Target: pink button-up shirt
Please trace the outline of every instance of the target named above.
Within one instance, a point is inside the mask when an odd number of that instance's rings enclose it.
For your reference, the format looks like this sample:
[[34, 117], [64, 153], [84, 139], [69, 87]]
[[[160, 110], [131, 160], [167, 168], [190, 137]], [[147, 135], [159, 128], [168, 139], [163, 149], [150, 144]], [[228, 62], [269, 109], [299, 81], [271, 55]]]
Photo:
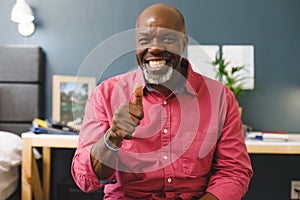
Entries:
[[247, 152], [241, 127], [242, 125], [237, 103], [231, 91], [219, 82], [212, 80], [193, 71], [189, 64], [187, 78], [176, 91], [167, 97], [145, 85], [142, 72], [140, 69], [108, 79], [99, 85], [87, 101], [84, 121], [80, 133], [79, 145], [74, 156], [72, 164], [72, 175], [77, 185], [84, 191], [89, 192], [103, 187], [93, 170], [90, 159], [90, 149], [97, 140], [102, 139], [104, 134], [111, 124], [114, 112], [123, 101], [133, 101], [135, 83], [141, 83], [144, 87], [143, 105], [144, 113], [144, 118], [136, 129], [131, 140], [124, 140], [118, 153], [116, 170], [110, 180], [115, 179], [116, 184], [105, 184], [105, 199], [198, 199], [206, 192], [210, 192], [222, 200], [240, 200], [247, 190], [252, 173], [251, 163]]

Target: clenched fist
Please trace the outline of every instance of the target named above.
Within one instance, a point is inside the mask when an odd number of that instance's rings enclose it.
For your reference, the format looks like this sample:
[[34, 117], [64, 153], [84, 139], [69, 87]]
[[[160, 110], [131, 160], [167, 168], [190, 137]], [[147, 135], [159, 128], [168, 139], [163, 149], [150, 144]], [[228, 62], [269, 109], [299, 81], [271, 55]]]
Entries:
[[139, 125], [141, 120], [142, 120], [144, 115], [142, 101], [143, 94], [143, 90], [142, 85], [138, 84], [137, 84], [135, 88], [134, 95], [134, 101], [132, 102], [123, 102], [114, 113], [111, 126], [110, 129], [111, 130], [110, 135], [113, 138], [117, 138], [120, 140], [127, 139], [131, 139], [132, 135], [132, 134], [137, 126]]

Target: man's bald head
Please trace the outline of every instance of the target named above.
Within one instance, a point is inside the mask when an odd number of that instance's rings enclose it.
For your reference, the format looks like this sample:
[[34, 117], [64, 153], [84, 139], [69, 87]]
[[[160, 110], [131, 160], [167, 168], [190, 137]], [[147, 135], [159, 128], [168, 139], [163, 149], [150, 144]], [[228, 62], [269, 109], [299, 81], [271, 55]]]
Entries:
[[149, 27], [160, 27], [169, 29], [174, 30], [180, 32], [184, 34], [186, 33], [184, 18], [180, 11], [173, 7], [169, 5], [165, 4], [155, 4], [148, 7], [142, 11], [138, 18], [136, 22], [136, 28]]

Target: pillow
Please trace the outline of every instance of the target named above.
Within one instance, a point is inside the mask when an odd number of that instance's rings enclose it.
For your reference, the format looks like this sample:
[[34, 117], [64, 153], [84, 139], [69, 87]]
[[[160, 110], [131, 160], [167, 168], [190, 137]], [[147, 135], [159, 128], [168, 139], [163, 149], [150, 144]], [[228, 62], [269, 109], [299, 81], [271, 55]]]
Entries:
[[[20, 165], [22, 160], [22, 139], [20, 136], [13, 133], [2, 131], [0, 131], [0, 172], [4, 172], [7, 171], [12, 167]], [[35, 149], [34, 150], [34, 157], [37, 159], [41, 158], [41, 154]]]

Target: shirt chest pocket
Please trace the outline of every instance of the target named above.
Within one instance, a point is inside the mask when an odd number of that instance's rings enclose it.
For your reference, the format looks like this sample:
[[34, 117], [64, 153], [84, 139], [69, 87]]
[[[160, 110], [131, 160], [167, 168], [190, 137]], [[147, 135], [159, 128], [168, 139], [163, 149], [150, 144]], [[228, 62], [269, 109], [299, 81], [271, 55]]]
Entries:
[[186, 134], [194, 134], [194, 138], [187, 137], [187, 139], [183, 139], [183, 143], [181, 147], [183, 153], [180, 159], [178, 159], [179, 163], [178, 167], [183, 174], [186, 175], [193, 177], [203, 176], [208, 175], [210, 171], [214, 153], [215, 145], [216, 147], [216, 141], [218, 141], [210, 137], [206, 135], [208, 134], [212, 135], [216, 134], [211, 132], [206, 134], [202, 132], [198, 131], [196, 131], [196, 135], [190, 131], [187, 131]]

